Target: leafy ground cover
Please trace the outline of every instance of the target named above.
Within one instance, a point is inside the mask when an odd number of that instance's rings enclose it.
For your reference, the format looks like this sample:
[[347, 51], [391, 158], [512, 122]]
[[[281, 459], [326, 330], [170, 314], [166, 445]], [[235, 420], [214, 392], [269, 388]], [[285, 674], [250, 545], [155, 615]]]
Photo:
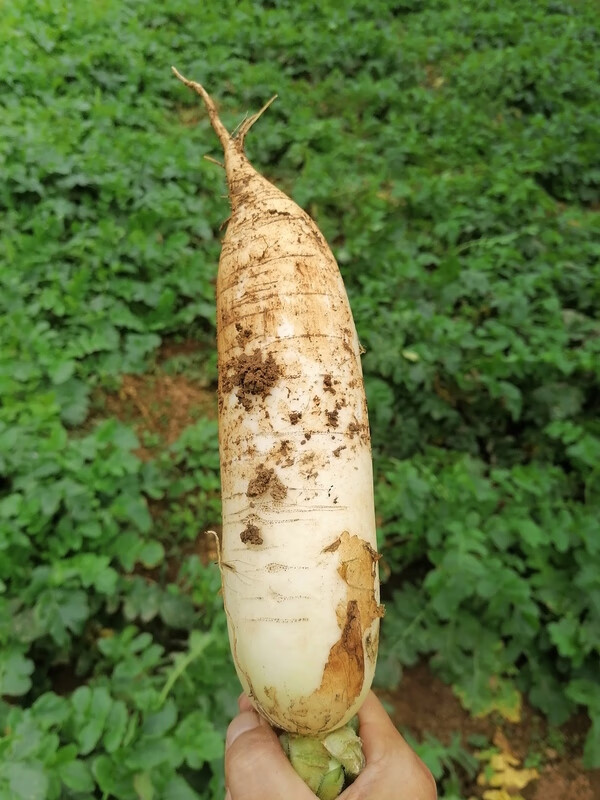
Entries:
[[[207, 530], [219, 520], [217, 442], [211, 391], [215, 380], [213, 284], [226, 205], [222, 172], [201, 158], [216, 146], [201, 108], [169, 75], [171, 62], [215, 91], [231, 129], [276, 90], [280, 96], [247, 144], [255, 163], [314, 215], [340, 261], [361, 337], [375, 449], [378, 511], [387, 607], [377, 685], [403, 697], [403, 669], [426, 659], [471, 713], [513, 727], [529, 708], [544, 714], [552, 731], [577, 721], [586, 739], [564, 747], [569, 761], [600, 767], [600, 403], [600, 160], [597, 142], [600, 101], [596, 2], [362, 2], [302, 2], [140, 3], [112, 0], [86, 5], [50, 0], [13, 0], [0, 17], [0, 693], [0, 798], [153, 800], [222, 797], [222, 740], [237, 694]], [[484, 739], [436, 738], [434, 718], [419, 746], [436, 772], [443, 797], [492, 797], [493, 787], [475, 782], [483, 759], [508, 753], [494, 727], [473, 731], [463, 717], [456, 726]], [[536, 751], [515, 748], [522, 768], [556, 768], [548, 741]]]

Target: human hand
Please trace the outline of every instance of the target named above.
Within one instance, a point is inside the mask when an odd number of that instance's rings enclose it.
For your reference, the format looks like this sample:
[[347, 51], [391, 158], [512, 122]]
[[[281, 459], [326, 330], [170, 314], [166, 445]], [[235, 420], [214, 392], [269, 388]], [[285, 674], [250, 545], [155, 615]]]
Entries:
[[[240, 713], [231, 723], [227, 732], [225, 762], [226, 800], [315, 800], [315, 796], [293, 769], [283, 751], [276, 735], [267, 722], [254, 711], [247, 697], [243, 694], [239, 700]], [[434, 779], [427, 768], [399, 733], [376, 696], [371, 691], [359, 712], [359, 731], [366, 760], [366, 767], [356, 780], [339, 796], [339, 800], [436, 800], [437, 793]]]

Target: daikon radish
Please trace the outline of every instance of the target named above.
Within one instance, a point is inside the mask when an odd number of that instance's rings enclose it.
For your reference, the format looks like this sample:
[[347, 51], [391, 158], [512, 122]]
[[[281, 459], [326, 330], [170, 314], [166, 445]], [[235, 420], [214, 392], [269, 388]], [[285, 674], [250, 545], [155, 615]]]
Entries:
[[232, 136], [221, 122], [214, 102], [202, 86], [184, 78], [174, 69], [175, 76], [201, 96], [223, 149], [231, 209], [220, 258], [216, 291], [217, 321], [219, 436], [222, 491], [222, 584], [231, 648], [239, 679], [258, 711], [273, 725], [290, 733], [322, 738], [354, 717], [371, 686], [376, 660], [380, 616], [371, 449], [358, 339], [340, 271], [325, 239], [307, 213], [254, 169], [244, 154], [244, 137], [269, 104], [243, 122]]

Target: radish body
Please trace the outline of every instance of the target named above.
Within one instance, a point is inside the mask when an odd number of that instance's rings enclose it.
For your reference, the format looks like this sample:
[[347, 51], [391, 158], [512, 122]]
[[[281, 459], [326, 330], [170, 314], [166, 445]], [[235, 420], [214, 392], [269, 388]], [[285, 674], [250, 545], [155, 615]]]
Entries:
[[204, 88], [177, 75], [203, 97], [223, 148], [232, 211], [221, 252], [217, 283], [217, 324], [219, 424], [223, 525], [221, 559], [224, 600], [232, 652], [240, 681], [257, 708], [273, 725], [293, 733], [321, 735], [344, 724], [356, 713], [372, 683], [376, 658], [380, 614], [370, 438], [357, 335], [339, 268], [324, 238], [308, 214], [255, 170], [244, 155], [243, 138], [259, 114], [243, 123], [236, 137], [228, 134]]

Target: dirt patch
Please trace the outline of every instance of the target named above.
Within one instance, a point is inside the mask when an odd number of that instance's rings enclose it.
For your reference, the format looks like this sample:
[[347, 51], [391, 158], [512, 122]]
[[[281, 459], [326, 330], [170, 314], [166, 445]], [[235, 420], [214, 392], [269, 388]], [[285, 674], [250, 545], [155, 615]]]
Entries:
[[208, 352], [208, 348], [197, 340], [192, 339], [188, 339], [180, 341], [176, 341], [167, 339], [161, 345], [158, 350], [156, 358], [157, 363], [162, 365], [166, 361], [183, 356], [195, 356], [203, 352]]
[[263, 539], [260, 533], [259, 529], [256, 525], [249, 523], [240, 535], [241, 543], [252, 545], [263, 545]]
[[248, 328], [244, 328], [242, 324], [238, 322], [235, 326], [237, 333], [236, 339], [237, 339], [239, 345], [243, 347], [248, 341], [252, 336], [252, 331]]
[[[553, 746], [548, 725], [544, 717], [525, 703], [520, 723], [509, 723], [497, 715], [476, 719], [464, 710], [451, 688], [434, 675], [426, 663], [405, 669], [400, 686], [394, 691], [377, 690], [378, 697], [389, 704], [394, 722], [401, 729], [407, 730], [420, 741], [428, 733], [448, 745], [456, 733], [460, 733], [463, 747], [473, 753], [478, 749], [468, 742], [473, 735], [482, 736], [491, 743], [500, 730], [521, 763], [533, 756], [541, 760], [540, 776], [521, 791], [525, 800], [595, 800], [600, 797], [600, 770], [584, 770], [581, 761], [583, 742], [590, 723], [586, 716], [580, 714], [560, 728], [560, 736], [564, 744], [559, 753]], [[463, 782], [463, 797], [482, 798], [483, 789], [474, 780]]]
[[356, 422], [350, 422], [347, 429], [351, 439], [353, 437], [355, 433], [359, 433], [361, 429], [359, 424]]
[[302, 417], [302, 413], [300, 412], [292, 412], [289, 414], [290, 424], [295, 425], [299, 422]]
[[595, 770], [583, 774], [576, 766], [563, 762], [560, 764], [547, 766], [536, 782], [523, 791], [523, 796], [528, 800], [597, 800], [600, 796], [600, 770]]
[[458, 731], [463, 732], [464, 743], [470, 734], [482, 734], [491, 740], [494, 730], [494, 724], [488, 719], [475, 720], [469, 716], [453, 693], [451, 688], [434, 676], [425, 664], [404, 670], [401, 684], [395, 692], [378, 691], [380, 698], [390, 703], [393, 709], [392, 716], [397, 726], [401, 728], [407, 728], [420, 740], [429, 732], [445, 744], [449, 744], [453, 735]]
[[337, 409], [332, 411], [326, 411], [327, 421], [327, 425], [334, 428], [338, 426], [339, 420], [339, 413]]
[[332, 375], [326, 374], [323, 379], [324, 391], [334, 394], [337, 392], [333, 387]]
[[226, 369], [225, 376], [223, 380], [223, 392], [228, 393], [237, 387], [237, 398], [241, 405], [247, 410], [251, 408], [253, 398], [257, 396], [264, 398], [268, 395], [270, 390], [281, 375], [281, 370], [270, 352], [264, 360], [261, 350], [257, 349], [251, 355], [243, 354], [236, 358], [232, 364]]
[[[200, 387], [183, 376], [177, 375], [172, 376], [160, 373], [153, 375], [123, 375], [121, 386], [117, 392], [104, 394], [96, 398], [96, 403], [102, 410], [96, 417], [105, 417], [107, 413], [128, 424], [133, 424], [143, 444], [136, 453], [140, 458], [147, 459], [154, 457], [156, 449], [169, 445], [178, 439], [184, 429], [201, 417], [216, 418], [216, 394], [214, 390]], [[153, 433], [159, 440], [155, 445], [148, 440]]]
[[263, 465], [259, 465], [255, 475], [249, 482], [246, 494], [251, 498], [261, 497], [268, 492], [274, 500], [281, 500], [287, 495], [287, 488], [277, 476], [272, 468], [268, 469]]

